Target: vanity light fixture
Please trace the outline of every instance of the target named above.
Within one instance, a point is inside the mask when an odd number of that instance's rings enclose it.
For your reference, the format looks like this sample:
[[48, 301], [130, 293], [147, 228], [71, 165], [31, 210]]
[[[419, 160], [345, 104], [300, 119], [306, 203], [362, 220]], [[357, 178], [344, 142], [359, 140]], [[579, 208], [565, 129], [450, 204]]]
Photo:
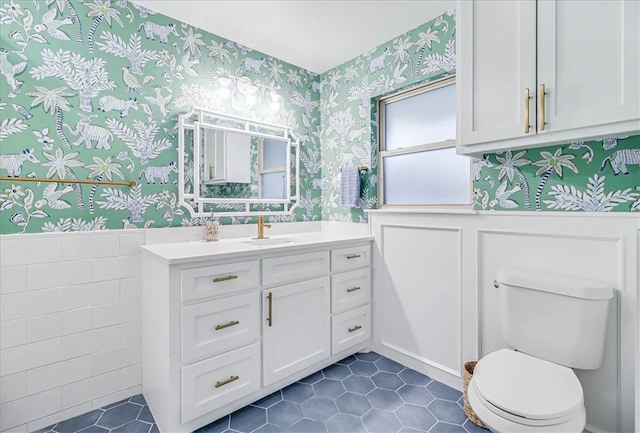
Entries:
[[270, 98], [270, 109], [273, 113], [280, 111], [282, 97], [274, 89], [274, 87], [255, 82], [245, 76], [224, 75], [216, 78], [216, 93], [218, 97], [225, 100], [231, 98], [232, 104], [236, 104], [238, 109], [242, 106], [247, 107], [253, 107], [263, 96], [265, 100]]

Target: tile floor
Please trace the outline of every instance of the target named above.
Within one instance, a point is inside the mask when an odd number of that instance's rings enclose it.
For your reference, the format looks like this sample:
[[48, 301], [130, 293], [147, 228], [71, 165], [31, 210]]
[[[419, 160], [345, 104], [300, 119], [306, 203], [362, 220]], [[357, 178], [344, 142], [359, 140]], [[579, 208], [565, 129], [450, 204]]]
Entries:
[[[200, 429], [195, 433], [270, 433], [283, 432], [306, 433], [315, 432], [338, 433], [406, 433], [415, 432], [488, 433], [466, 419], [462, 409], [462, 397], [460, 392], [391, 360], [372, 352], [356, 354], [326, 368]], [[158, 433], [157, 427], [143, 397], [139, 395], [40, 430], [36, 433]]]

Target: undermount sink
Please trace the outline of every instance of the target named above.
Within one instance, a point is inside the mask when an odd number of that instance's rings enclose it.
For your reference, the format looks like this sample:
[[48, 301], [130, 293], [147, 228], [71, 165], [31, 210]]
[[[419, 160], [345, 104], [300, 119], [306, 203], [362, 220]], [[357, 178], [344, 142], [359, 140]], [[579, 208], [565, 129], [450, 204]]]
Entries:
[[283, 245], [290, 244], [298, 242], [298, 240], [293, 238], [266, 238], [264, 239], [253, 239], [242, 241], [242, 243], [255, 246], [266, 246]]

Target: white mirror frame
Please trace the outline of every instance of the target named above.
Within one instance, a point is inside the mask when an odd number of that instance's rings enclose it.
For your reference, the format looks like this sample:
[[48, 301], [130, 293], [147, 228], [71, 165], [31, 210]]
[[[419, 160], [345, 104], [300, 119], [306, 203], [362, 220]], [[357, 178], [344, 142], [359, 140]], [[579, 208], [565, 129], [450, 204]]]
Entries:
[[[299, 205], [300, 189], [299, 177], [300, 167], [300, 148], [299, 141], [290, 128], [285, 126], [250, 119], [194, 107], [188, 112], [179, 116], [178, 121], [179, 138], [178, 143], [178, 203], [187, 209], [192, 217], [226, 217], [268, 215], [291, 215]], [[193, 188], [193, 193], [185, 193], [185, 157], [186, 153], [185, 132], [189, 130], [193, 131], [194, 143], [200, 143], [200, 127], [249, 135], [257, 137], [287, 141], [287, 171], [286, 182], [288, 186], [286, 198], [282, 199], [236, 198], [238, 199], [200, 197], [201, 154], [193, 149], [193, 161], [194, 171], [192, 180]], [[245, 203], [245, 211], [225, 212], [214, 212], [203, 209], [206, 204], [224, 204], [227, 203], [238, 204]], [[244, 125], [244, 129], [226, 127], [207, 123], [206, 119], [211, 117], [222, 120], [230, 120]], [[284, 210], [280, 211], [251, 210], [251, 204], [276, 204], [284, 206]], [[295, 195], [291, 195], [291, 167], [292, 149], [295, 150]], [[270, 130], [270, 134], [251, 130], [252, 127]]]

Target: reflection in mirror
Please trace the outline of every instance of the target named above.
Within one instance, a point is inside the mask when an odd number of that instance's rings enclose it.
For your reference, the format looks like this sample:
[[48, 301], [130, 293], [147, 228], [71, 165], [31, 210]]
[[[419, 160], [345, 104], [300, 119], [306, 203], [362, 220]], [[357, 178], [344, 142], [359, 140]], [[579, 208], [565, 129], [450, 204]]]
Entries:
[[182, 203], [192, 210], [194, 216], [222, 212], [226, 215], [267, 214], [290, 214], [297, 205], [299, 186], [297, 175], [299, 167], [299, 146], [287, 127], [196, 109], [180, 117], [179, 123], [180, 133], [179, 151], [181, 155], [182, 166], [179, 178]]

